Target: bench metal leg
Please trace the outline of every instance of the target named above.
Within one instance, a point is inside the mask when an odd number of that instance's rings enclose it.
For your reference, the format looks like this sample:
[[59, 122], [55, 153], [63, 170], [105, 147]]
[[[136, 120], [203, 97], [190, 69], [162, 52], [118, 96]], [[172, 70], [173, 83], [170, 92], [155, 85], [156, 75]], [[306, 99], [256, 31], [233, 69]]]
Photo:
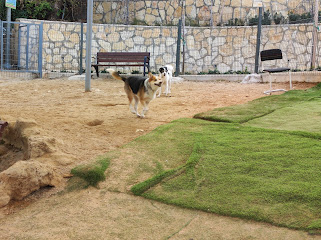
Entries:
[[95, 67], [97, 77], [99, 77], [99, 75], [98, 66], [94, 66], [94, 69]]
[[146, 73], [146, 68], [145, 70], [147, 62], [147, 58], [145, 55], [144, 60], [144, 67], [143, 74], [145, 77]]
[[270, 86], [270, 90], [264, 91], [264, 94], [271, 94], [273, 92], [283, 91], [286, 92], [286, 90], [284, 89], [278, 89], [272, 90], [272, 79], [271, 75], [273, 74], [269, 73], [269, 78]]
[[290, 86], [290, 90], [292, 90], [292, 82], [291, 73], [291, 69], [289, 72], [289, 78]]

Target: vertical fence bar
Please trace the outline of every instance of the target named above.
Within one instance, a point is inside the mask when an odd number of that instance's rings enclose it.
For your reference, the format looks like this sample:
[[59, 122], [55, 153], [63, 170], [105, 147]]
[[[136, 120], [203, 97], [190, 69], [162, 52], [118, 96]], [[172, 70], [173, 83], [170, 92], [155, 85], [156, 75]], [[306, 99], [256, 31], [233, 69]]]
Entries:
[[0, 19], [0, 35], [1, 33], [0, 40], [1, 40], [0, 43], [0, 62], [1, 60], [0, 65], [0, 70], [3, 70], [3, 23]]
[[179, 75], [180, 71], [180, 53], [181, 37], [181, 31], [182, 25], [182, 21], [180, 18], [178, 25], [178, 35], [177, 44], [176, 61], [176, 69], [175, 76], [177, 77]]
[[20, 70], [21, 64], [21, 58], [20, 60], [21, 52], [21, 27], [19, 24], [18, 29], [18, 59], [17, 66], [18, 70]]
[[30, 30], [30, 26], [31, 25], [27, 24], [27, 31], [26, 46], [26, 70], [29, 70], [29, 40]]
[[92, 38], [92, 34], [93, 14], [93, 0], [88, 0], [87, 3], [87, 24], [86, 43], [86, 66], [85, 85], [85, 91], [88, 92], [90, 91], [91, 77], [91, 56]]
[[83, 22], [81, 22], [81, 26], [80, 41], [79, 49], [80, 53], [79, 69], [79, 74], [80, 76], [83, 72], [83, 68], [82, 64], [83, 58], [83, 32], [84, 26]]
[[318, 43], [318, 23], [319, 5], [319, 0], [315, 0], [314, 9], [314, 18], [313, 31], [312, 48], [311, 65], [311, 66], [312, 71], [315, 67], [316, 57], [316, 51]]
[[255, 64], [255, 73], [258, 73], [259, 65], [260, 46], [261, 42], [261, 34], [262, 18], [262, 7], [259, 7], [259, 19], [257, 31], [257, 40], [256, 47]]
[[6, 56], [5, 67], [8, 69], [10, 69], [10, 43], [11, 27], [11, 8], [6, 8], [8, 9], [7, 14], [7, 20], [6, 37]]
[[39, 42], [38, 63], [38, 67], [39, 77], [42, 78], [42, 63], [43, 57], [42, 59], [43, 45], [43, 22], [41, 22], [41, 24], [39, 26]]

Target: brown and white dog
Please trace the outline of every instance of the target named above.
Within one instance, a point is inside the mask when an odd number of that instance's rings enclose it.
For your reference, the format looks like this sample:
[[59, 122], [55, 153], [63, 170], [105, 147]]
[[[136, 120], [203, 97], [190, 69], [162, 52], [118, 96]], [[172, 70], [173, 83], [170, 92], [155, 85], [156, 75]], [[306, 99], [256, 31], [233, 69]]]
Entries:
[[[124, 84], [124, 89], [127, 95], [129, 102], [129, 108], [131, 112], [135, 114], [139, 117], [144, 118], [148, 110], [148, 106], [151, 100], [153, 100], [156, 96], [156, 91], [160, 88], [162, 84], [162, 80], [158, 77], [155, 76], [149, 72], [148, 74], [148, 78], [140, 76], [133, 76], [127, 77], [120, 76], [118, 72], [113, 69], [106, 69], [111, 74], [113, 78], [124, 81], [125, 85]], [[138, 105], [139, 101], [143, 107], [141, 114], [138, 113]], [[133, 104], [133, 100], [135, 100], [134, 106]]]

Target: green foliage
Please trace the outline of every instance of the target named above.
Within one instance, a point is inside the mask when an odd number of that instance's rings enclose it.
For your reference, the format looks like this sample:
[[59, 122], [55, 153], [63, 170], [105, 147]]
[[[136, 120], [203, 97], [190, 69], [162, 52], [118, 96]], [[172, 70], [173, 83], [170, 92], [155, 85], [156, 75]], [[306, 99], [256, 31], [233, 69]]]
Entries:
[[275, 13], [273, 17], [273, 19], [274, 23], [278, 25], [278, 24], [282, 24], [286, 23], [286, 19], [285, 18], [281, 13]]
[[132, 72], [130, 73], [135, 74], [141, 74], [141, 72], [137, 70], [132, 70]]
[[[209, 75], [213, 74], [211, 75], [218, 74], [250, 74], [250, 73], [247, 68], [246, 66], [245, 70], [242, 71], [240, 70], [237, 71], [229, 70], [223, 73], [222, 73], [217, 69], [215, 68], [214, 70], [210, 70], [207, 72], [203, 72], [203, 71], [196, 74], [199, 75], [204, 75], [211, 74]], [[184, 73], [187, 75], [188, 75], [188, 73]]]
[[209, 74], [220, 74], [220, 71], [217, 69], [213, 70], [209, 70], [208, 73]]
[[147, 26], [148, 25], [146, 21], [144, 20], [140, 20], [136, 18], [134, 18], [132, 22], [132, 25], [146, 25]]
[[289, 21], [290, 24], [301, 23], [307, 23], [312, 22], [312, 18], [311, 13], [307, 12], [309, 13], [298, 14], [293, 11], [289, 11], [288, 15]]
[[[262, 25], [271, 25], [271, 15], [268, 9], [267, 11], [263, 13], [262, 20]], [[254, 17], [249, 19], [249, 26], [258, 25], [259, 19], [259, 17], [257, 16]]]
[[[11, 12], [11, 17], [13, 21], [17, 18], [27, 18], [27, 15], [25, 10], [21, 8], [21, 2], [19, 1], [17, 1], [16, 9], [13, 9]], [[0, 19], [4, 21], [6, 21], [7, 12], [7, 8], [5, 6], [5, 0], [0, 0]]]
[[199, 72], [198, 75], [206, 75], [208, 73], [204, 72]]
[[34, 1], [26, 1], [25, 3], [25, 7], [28, 18], [36, 19], [40, 19], [44, 20], [47, 19], [47, 18], [53, 9], [51, 3], [50, 3], [46, 1], [42, 1], [38, 2]]
[[74, 177], [77, 177], [82, 179], [87, 183], [83, 185], [86, 187], [91, 186], [97, 187], [98, 183], [105, 180], [105, 176], [104, 171], [108, 168], [110, 161], [108, 158], [101, 158], [94, 163], [86, 165], [81, 165], [76, 167], [71, 170], [71, 175], [72, 173]]
[[237, 18], [232, 19], [228, 20], [228, 24], [227, 22], [226, 26], [243, 26], [245, 25], [245, 21], [241, 19]]

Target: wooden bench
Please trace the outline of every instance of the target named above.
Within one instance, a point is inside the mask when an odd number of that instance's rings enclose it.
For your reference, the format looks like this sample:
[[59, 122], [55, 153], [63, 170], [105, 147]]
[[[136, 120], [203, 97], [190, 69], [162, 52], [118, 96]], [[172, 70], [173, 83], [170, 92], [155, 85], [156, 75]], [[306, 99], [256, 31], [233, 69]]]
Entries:
[[[150, 53], [148, 52], [97, 52], [97, 62], [96, 64], [92, 64], [96, 71], [97, 77], [99, 77], [99, 73], [98, 68], [102, 66], [122, 66], [120, 67], [127, 66], [143, 66], [144, 68], [143, 73], [144, 71], [144, 77], [146, 73], [146, 67], [149, 73], [150, 69], [150, 65], [149, 67], [150, 57]], [[121, 63], [122, 64], [117, 64], [117, 63]]]
[[9, 124], [7, 122], [3, 121], [0, 120], [0, 139], [2, 137], [2, 133], [4, 130], [4, 128]]

